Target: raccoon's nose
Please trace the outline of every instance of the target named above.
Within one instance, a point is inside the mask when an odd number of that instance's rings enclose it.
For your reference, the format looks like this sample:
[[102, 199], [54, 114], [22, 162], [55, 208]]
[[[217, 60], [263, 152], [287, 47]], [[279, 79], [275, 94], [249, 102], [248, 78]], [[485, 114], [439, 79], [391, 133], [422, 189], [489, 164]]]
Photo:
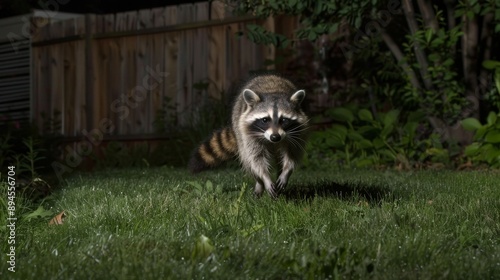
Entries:
[[281, 140], [281, 136], [278, 134], [273, 134], [270, 136], [270, 140], [273, 142], [279, 142]]

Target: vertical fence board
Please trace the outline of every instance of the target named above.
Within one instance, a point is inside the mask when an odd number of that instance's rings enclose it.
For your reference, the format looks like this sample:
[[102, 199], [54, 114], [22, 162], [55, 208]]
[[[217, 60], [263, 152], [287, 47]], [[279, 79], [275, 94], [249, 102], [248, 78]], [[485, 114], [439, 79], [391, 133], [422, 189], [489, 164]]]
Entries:
[[[217, 91], [225, 88], [224, 81], [224, 68], [226, 50], [225, 37], [225, 26], [212, 26], [209, 31], [208, 38], [209, 58], [208, 62], [209, 66], [209, 78], [213, 83], [211, 87], [209, 88], [212, 96], [218, 98], [219, 93]], [[220, 2], [211, 2], [211, 20], [220, 20], [224, 19], [225, 13], [224, 4]]]
[[[194, 55], [195, 49], [194, 42], [194, 38], [195, 30], [191, 29], [181, 33], [185, 36], [184, 44], [181, 48], [185, 53], [185, 64], [181, 65], [184, 77], [184, 91], [182, 96], [184, 105], [183, 111], [184, 120], [188, 121], [184, 124], [187, 124], [192, 119], [189, 113], [192, 109], [192, 105], [194, 90], [193, 92], [194, 79], [193, 74], [195, 66]], [[185, 13], [184, 22], [191, 22], [195, 20], [194, 5], [190, 4], [186, 6]]]
[[[105, 87], [106, 83], [107, 77], [105, 76], [106, 72], [104, 68], [107, 62], [107, 58], [101, 45], [104, 43], [101, 40], [97, 41], [92, 41], [92, 50], [91, 57], [92, 71], [88, 74], [92, 75], [91, 80], [90, 88], [91, 96], [90, 100], [85, 100], [93, 103], [86, 103], [85, 109], [86, 107], [87, 114], [91, 114], [91, 123], [86, 124], [89, 130], [98, 128], [98, 122], [102, 115], [101, 110], [101, 105], [104, 100], [102, 100], [102, 95], [104, 95], [106, 91]], [[96, 28], [99, 29], [99, 17], [96, 17]]]
[[[206, 46], [208, 39], [208, 35], [207, 28], [200, 28], [193, 31], [194, 38], [193, 42], [194, 46], [193, 51], [193, 79], [194, 83], [208, 82], [208, 48], [199, 46]], [[205, 21], [209, 19], [209, 6], [208, 2], [204, 2], [195, 4], [195, 21]], [[207, 89], [200, 91], [200, 90], [192, 92], [193, 98], [192, 103], [197, 104], [203, 105], [207, 100]]]
[[[136, 80], [135, 78], [137, 66], [137, 54], [138, 50], [136, 45], [137, 39], [133, 37], [129, 37], [124, 39], [124, 61], [122, 65], [122, 71], [124, 79], [124, 87], [122, 93], [115, 103], [120, 105], [119, 110], [116, 110], [117, 120], [120, 128], [118, 134], [128, 134], [130, 129], [131, 129], [130, 124], [131, 125], [130, 121], [133, 117], [133, 107], [127, 103], [130, 103], [129, 98], [133, 91], [136, 85]], [[135, 21], [136, 21], [136, 18], [131, 18]]]
[[126, 13], [118, 13], [120, 14], [116, 14], [115, 23], [115, 31], [123, 31], [127, 30], [127, 18], [128, 14]]
[[138, 11], [134, 11], [136, 12], [132, 12], [129, 14], [128, 23], [128, 29], [126, 30], [137, 30], [138, 28], [139, 23], [138, 22], [139, 14], [138, 16]]
[[50, 65], [49, 70], [51, 74], [50, 81], [50, 104], [49, 108], [48, 117], [54, 121], [60, 123], [61, 127], [59, 128], [51, 127], [56, 132], [63, 133], [63, 129], [65, 124], [64, 115], [65, 110], [64, 105], [64, 63], [64, 59], [61, 54], [64, 54], [64, 48], [63, 44], [60, 44], [51, 48], [50, 49]]
[[105, 107], [103, 105], [103, 114], [100, 119], [107, 118], [113, 121], [114, 124], [118, 124], [119, 122], [117, 115], [111, 109], [111, 104], [113, 104], [124, 94], [123, 89], [123, 77], [120, 70], [122, 65], [122, 58], [123, 38], [117, 38], [115, 39], [107, 39], [105, 47], [109, 50], [108, 58], [109, 56], [108, 65], [106, 65], [107, 74], [106, 72], [107, 80], [107, 91], [103, 94], [106, 99]]
[[237, 46], [235, 39], [235, 32], [234, 25], [226, 25], [225, 28], [225, 40], [226, 50], [224, 60], [225, 60], [224, 71], [225, 69], [224, 78], [224, 86], [227, 87], [234, 81], [238, 79], [240, 74], [239, 71], [240, 63], [239, 54], [238, 56], [240, 50]]
[[138, 132], [144, 133], [144, 127], [146, 123], [145, 109], [143, 108], [147, 105], [148, 92], [143, 83], [142, 82], [147, 75], [146, 68], [150, 64], [149, 47], [148, 45], [149, 41], [148, 39], [144, 37], [148, 37], [151, 35], [143, 36], [142, 40], [138, 41], [136, 46], [138, 51], [136, 56], [137, 66], [135, 70], [136, 72], [135, 79], [135, 83], [132, 90], [130, 94], [130, 99], [133, 100], [131, 112], [132, 118], [131, 122], [129, 122], [131, 131], [135, 127]]
[[[165, 34], [164, 58], [164, 66], [165, 70], [168, 74], [163, 85], [163, 92], [164, 104], [162, 104], [168, 115], [174, 115], [177, 121], [178, 116], [177, 109], [177, 102], [176, 98], [178, 85], [177, 80], [177, 63], [179, 50], [178, 41], [180, 32], [170, 32]], [[176, 24], [178, 15], [177, 7], [172, 6], [166, 8], [164, 12], [165, 26], [171, 26]]]
[[62, 133], [65, 135], [69, 135], [73, 136], [76, 135], [75, 126], [76, 121], [75, 118], [75, 97], [76, 99], [75, 90], [76, 81], [75, 70], [76, 67], [75, 62], [75, 46], [76, 42], [69, 42], [63, 45], [63, 73], [62, 77], [64, 82], [63, 87], [63, 106], [64, 110], [61, 116], [64, 124]]
[[[264, 51], [264, 55], [263, 59], [269, 61], [273, 61], [275, 58], [276, 47], [274, 45], [270, 45], [268, 46], [262, 46], [262, 47]], [[264, 21], [264, 25], [263, 23], [265, 29], [271, 31], [269, 32], [274, 32], [275, 30], [275, 23], [274, 18], [268, 18]], [[268, 70], [274, 69], [274, 64], [272, 64], [267, 67]]]
[[149, 28], [154, 26], [154, 24], [152, 14], [150, 9], [146, 9], [144, 10], [140, 10], [138, 13], [138, 23], [137, 30], [140, 30]]
[[[152, 133], [156, 132], [155, 127], [155, 123], [157, 120], [158, 113], [163, 109], [166, 78], [162, 73], [167, 72], [166, 68], [164, 47], [166, 44], [166, 34], [160, 33], [151, 37], [151, 62], [150, 68], [155, 74], [149, 73], [147, 82], [150, 86], [151, 90], [149, 100], [150, 120], [147, 125], [147, 133]], [[153, 19], [152, 21], [153, 27], [161, 27], [165, 26], [165, 8], [156, 8], [151, 10]]]
[[95, 32], [97, 33], [101, 33], [105, 32], [104, 25], [104, 15], [96, 15], [95, 18]]
[[85, 68], [81, 66], [85, 64], [85, 41], [77, 41], [75, 48], [75, 78], [75, 92], [74, 90], [75, 98], [74, 110], [75, 118], [75, 128], [73, 136], [81, 135], [83, 130], [85, 127], [85, 92], [86, 88], [85, 79]]
[[[192, 87], [189, 85], [192, 81], [190, 76], [188, 73], [191, 67], [190, 62], [190, 58], [192, 50], [192, 44], [189, 44], [190, 40], [190, 35], [188, 31], [179, 33], [178, 48], [179, 50], [177, 58], [177, 67], [176, 71], [177, 77], [177, 92], [176, 97], [177, 113], [181, 125], [185, 125], [188, 121], [186, 117], [186, 110], [189, 104], [188, 99]], [[181, 24], [189, 21], [191, 16], [190, 14], [192, 5], [187, 4], [177, 6], [177, 24]]]
[[104, 22], [103, 31], [106, 32], [114, 32], [115, 30], [115, 15], [113, 14], [106, 14], [108, 15], [104, 15]]

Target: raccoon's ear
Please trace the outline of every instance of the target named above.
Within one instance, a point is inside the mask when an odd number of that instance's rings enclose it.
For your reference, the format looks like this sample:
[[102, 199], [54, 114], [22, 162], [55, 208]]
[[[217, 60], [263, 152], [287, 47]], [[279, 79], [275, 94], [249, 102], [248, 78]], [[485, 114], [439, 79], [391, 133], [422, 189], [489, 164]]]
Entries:
[[260, 102], [260, 97], [253, 91], [249, 89], [244, 89], [243, 93], [243, 97], [246, 103], [251, 106], [252, 105], [258, 102]]
[[299, 90], [293, 94], [290, 98], [290, 101], [295, 103], [299, 104], [304, 100], [305, 96], [305, 91], [303, 90]]

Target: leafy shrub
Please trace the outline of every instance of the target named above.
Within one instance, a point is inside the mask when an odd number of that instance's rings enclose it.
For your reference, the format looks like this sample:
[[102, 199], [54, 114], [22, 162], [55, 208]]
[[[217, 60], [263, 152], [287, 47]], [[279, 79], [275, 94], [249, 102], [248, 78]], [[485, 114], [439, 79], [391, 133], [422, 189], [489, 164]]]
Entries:
[[500, 167], [500, 113], [490, 112], [487, 118], [487, 122], [483, 126], [476, 118], [467, 118], [462, 121], [462, 126], [467, 130], [475, 132], [474, 137], [474, 142], [465, 148], [464, 154], [470, 158], [473, 163], [484, 163], [496, 168]]
[[[459, 77], [459, 70], [455, 62], [455, 53], [451, 51], [463, 35], [460, 25], [450, 29], [445, 28], [444, 19], [440, 10], [436, 16], [441, 26], [436, 30], [431, 27], [426, 27], [406, 36], [406, 42], [402, 44], [405, 54], [405, 59], [412, 68], [415, 73], [421, 73], [422, 78], [426, 86], [420, 89], [408, 81], [402, 96], [403, 104], [407, 107], [416, 104], [429, 115], [435, 116], [447, 121], [451, 124], [457, 121], [464, 107], [467, 103], [464, 94], [466, 89], [465, 85]], [[419, 53], [414, 50], [418, 48], [426, 57], [424, 61], [429, 64], [423, 70], [418, 58]]]
[[[425, 121], [425, 114], [421, 111], [416, 111], [405, 114], [398, 110], [394, 109], [384, 113], [380, 113], [375, 116], [367, 109], [341, 107], [328, 110], [327, 115], [338, 122], [325, 130], [313, 132], [307, 147], [307, 157], [304, 164], [308, 167], [319, 168], [324, 165], [324, 161], [329, 161], [329, 166], [334, 165], [353, 167], [366, 167], [389, 166], [396, 164], [403, 169], [407, 169], [424, 164], [425, 162], [440, 163], [448, 166], [451, 162], [451, 156], [456, 155], [455, 151], [441, 142], [440, 136], [434, 133], [429, 133]], [[323, 161], [316, 161], [321, 158]]]

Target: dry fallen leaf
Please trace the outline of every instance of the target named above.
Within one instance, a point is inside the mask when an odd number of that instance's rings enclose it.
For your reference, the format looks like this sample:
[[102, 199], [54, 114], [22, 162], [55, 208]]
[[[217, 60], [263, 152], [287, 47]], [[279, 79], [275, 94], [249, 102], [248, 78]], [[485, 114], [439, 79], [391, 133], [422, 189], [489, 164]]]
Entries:
[[64, 209], [62, 212], [57, 215], [49, 221], [49, 225], [59, 225], [63, 224], [63, 219], [64, 219], [66, 215]]

